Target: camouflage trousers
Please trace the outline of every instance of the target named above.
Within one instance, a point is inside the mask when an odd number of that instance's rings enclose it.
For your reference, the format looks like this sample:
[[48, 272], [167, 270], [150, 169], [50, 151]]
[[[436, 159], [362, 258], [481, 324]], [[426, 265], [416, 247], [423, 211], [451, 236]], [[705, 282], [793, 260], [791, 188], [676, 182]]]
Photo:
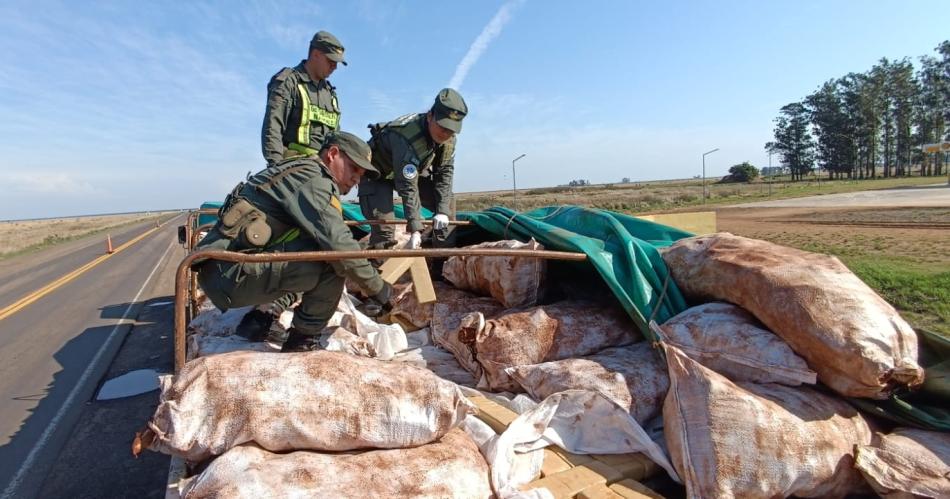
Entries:
[[198, 282], [213, 304], [223, 311], [233, 308], [274, 302], [285, 308], [291, 304], [299, 297], [300, 303], [294, 311], [293, 326], [300, 334], [317, 335], [324, 328], [335, 311], [344, 289], [344, 278], [338, 275], [328, 263], [315, 262], [234, 263], [230, 262], [206, 261], [198, 268]]
[[[378, 219], [391, 220], [395, 219], [393, 196], [395, 189], [392, 181], [384, 179], [370, 179], [365, 176], [361, 179], [358, 190], [361, 212], [366, 219]], [[395, 229], [393, 225], [373, 225], [371, 229], [369, 248], [387, 248], [393, 246]], [[435, 212], [437, 201], [434, 182], [427, 177], [420, 177], [418, 183], [420, 203], [425, 209]], [[454, 247], [454, 227], [450, 226], [446, 229], [433, 233], [432, 242], [432, 247]], [[453, 213], [446, 214], [451, 219], [455, 219], [454, 206]]]

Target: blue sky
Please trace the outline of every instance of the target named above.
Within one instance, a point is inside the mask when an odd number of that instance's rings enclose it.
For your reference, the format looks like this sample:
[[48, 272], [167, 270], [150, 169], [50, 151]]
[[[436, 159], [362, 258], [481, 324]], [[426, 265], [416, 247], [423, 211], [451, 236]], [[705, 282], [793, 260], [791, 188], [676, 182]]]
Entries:
[[950, 36], [950, 5], [946, 1], [886, 2], [857, 1], [591, 2], [526, 0], [462, 2], [356, 0], [349, 2], [47, 2], [6, 1], [0, 4], [0, 160], [0, 220], [198, 206], [204, 200], [219, 199], [248, 172], [263, 168], [259, 137], [269, 77], [281, 68], [299, 63], [315, 30], [327, 29], [344, 43], [350, 66], [340, 66], [331, 77], [341, 100], [343, 128], [367, 138], [366, 124], [426, 110], [440, 87], [456, 84], [470, 107], [456, 157], [456, 192], [511, 188], [511, 159], [523, 153], [517, 175], [519, 187], [550, 186], [581, 178], [596, 182], [692, 177], [700, 173], [702, 152], [717, 147], [721, 150], [707, 157], [707, 174], [718, 175], [742, 160], [766, 166], [763, 144], [771, 138], [772, 121], [783, 104], [802, 98], [827, 79], [869, 69], [879, 58], [931, 56], [936, 45]]

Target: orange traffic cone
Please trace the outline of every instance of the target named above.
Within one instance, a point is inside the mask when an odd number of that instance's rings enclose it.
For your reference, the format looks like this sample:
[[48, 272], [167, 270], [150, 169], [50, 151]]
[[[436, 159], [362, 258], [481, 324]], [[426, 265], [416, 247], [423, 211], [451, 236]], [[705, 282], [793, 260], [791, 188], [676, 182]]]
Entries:
[[107, 248], [106, 250], [108, 254], [110, 254], [114, 253], [114, 251], [111, 239], [111, 235], [107, 234], [107, 240], [106, 242]]

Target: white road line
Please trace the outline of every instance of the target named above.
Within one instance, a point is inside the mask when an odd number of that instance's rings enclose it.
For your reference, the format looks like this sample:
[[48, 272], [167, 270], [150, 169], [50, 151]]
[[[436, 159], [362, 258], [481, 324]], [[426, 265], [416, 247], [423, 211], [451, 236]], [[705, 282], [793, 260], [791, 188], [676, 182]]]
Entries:
[[2, 496], [4, 499], [13, 497], [28, 470], [32, 467], [33, 463], [56, 429], [67, 411], [74, 403], [81, 388], [88, 382], [93, 370], [100, 361], [108, 345], [112, 343], [114, 337], [121, 327], [127, 325], [124, 322], [146, 287], [151, 280], [159, 266], [163, 263], [168, 253], [178, 242], [173, 240], [153, 268], [140, 289], [128, 306], [122, 317], [112, 330], [76, 384], [63, 404], [48, 425], [4, 491]]

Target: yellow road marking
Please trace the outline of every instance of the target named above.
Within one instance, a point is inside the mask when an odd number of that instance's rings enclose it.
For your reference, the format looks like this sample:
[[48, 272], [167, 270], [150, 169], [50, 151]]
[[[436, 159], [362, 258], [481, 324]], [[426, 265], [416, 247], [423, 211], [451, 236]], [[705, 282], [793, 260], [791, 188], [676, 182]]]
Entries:
[[109, 258], [115, 255], [159, 229], [159, 227], [155, 227], [120, 246], [116, 248], [112, 254], [105, 254], [33, 292], [27, 295], [1, 310], [0, 311], [0, 321], [15, 313], [53, 291], [71, 281], [83, 273], [87, 271]]

